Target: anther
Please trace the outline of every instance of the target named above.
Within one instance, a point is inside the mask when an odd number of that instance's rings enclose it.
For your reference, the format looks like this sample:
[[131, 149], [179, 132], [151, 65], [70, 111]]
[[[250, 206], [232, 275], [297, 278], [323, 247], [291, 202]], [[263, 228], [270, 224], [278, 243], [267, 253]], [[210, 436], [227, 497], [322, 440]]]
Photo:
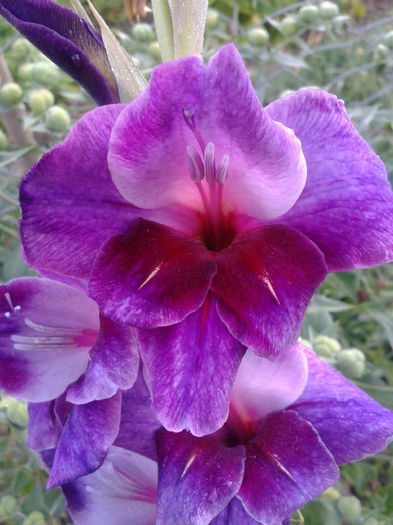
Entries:
[[215, 182], [216, 180], [215, 156], [215, 147], [213, 143], [209, 142], [206, 147], [204, 153], [205, 176], [208, 183]]
[[221, 157], [221, 158], [217, 167], [216, 176], [216, 181], [221, 184], [223, 184], [227, 178], [228, 174], [229, 162], [229, 156], [226, 154]]
[[200, 182], [204, 177], [204, 171], [203, 162], [198, 153], [192, 146], [188, 145], [186, 149], [188, 155], [190, 175], [193, 182]]

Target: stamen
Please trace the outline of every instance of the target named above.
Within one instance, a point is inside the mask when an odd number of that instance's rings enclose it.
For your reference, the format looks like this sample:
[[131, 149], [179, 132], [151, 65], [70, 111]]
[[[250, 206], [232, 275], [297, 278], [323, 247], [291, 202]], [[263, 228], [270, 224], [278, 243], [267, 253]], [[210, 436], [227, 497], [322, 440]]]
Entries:
[[196, 127], [195, 118], [195, 114], [194, 110], [184, 108], [183, 111], [183, 117], [185, 122], [188, 127], [192, 132], [196, 139], [200, 147], [202, 152], [204, 151], [205, 147], [205, 143], [202, 137], [198, 131]]
[[215, 157], [215, 147], [213, 143], [209, 142], [206, 147], [204, 153], [205, 176], [208, 183], [216, 182], [216, 178]]
[[228, 174], [229, 162], [229, 156], [225, 154], [221, 158], [218, 165], [216, 173], [216, 181], [221, 184], [223, 184], [227, 178]]
[[204, 169], [203, 162], [198, 153], [192, 146], [188, 145], [187, 148], [187, 153], [189, 161], [189, 166], [191, 178], [194, 182], [200, 182], [204, 177]]

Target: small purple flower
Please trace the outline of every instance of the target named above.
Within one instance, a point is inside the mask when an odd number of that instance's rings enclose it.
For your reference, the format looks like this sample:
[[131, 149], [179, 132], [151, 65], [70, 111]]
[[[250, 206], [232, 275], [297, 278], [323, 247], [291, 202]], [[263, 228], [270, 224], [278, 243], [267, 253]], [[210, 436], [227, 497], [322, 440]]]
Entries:
[[304, 90], [279, 100], [262, 109], [240, 57], [231, 44], [220, 50], [205, 67], [198, 57], [189, 57], [156, 67], [147, 90], [131, 104], [108, 106], [89, 113], [74, 127], [64, 144], [53, 149], [31, 170], [20, 187], [23, 216], [21, 231], [27, 261], [42, 273], [62, 279], [89, 279], [89, 293], [97, 302], [103, 314], [122, 324], [137, 327], [140, 350], [158, 418], [169, 431], [188, 429], [197, 436], [216, 431], [227, 420], [230, 388], [246, 346], [261, 356], [277, 357], [283, 349], [296, 345], [303, 316], [311, 296], [328, 272], [384, 263], [393, 259], [393, 197], [383, 164], [358, 134], [337, 98], [317, 89]]
[[107, 104], [118, 102], [119, 98], [115, 78], [111, 70], [101, 37], [90, 23], [79, 16], [69, 9], [51, 0], [0, 0], [0, 14], [41, 51], [82, 86], [98, 104]]
[[65, 393], [68, 401], [78, 404], [111, 397], [121, 388], [130, 388], [136, 379], [138, 368], [138, 355], [131, 330], [99, 315], [98, 306], [83, 291], [55, 281], [37, 278], [17, 278], [0, 287], [0, 388], [17, 399], [36, 403], [50, 401]]

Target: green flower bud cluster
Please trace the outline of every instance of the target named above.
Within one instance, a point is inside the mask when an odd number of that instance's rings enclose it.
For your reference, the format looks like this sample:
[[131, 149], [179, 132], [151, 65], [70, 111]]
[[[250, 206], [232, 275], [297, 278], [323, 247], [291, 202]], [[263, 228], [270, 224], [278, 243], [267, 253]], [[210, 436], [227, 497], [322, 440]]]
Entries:
[[18, 503], [16, 499], [12, 496], [10, 495], [6, 495], [1, 498], [0, 503], [0, 522], [2, 522], [8, 518], [10, 518], [14, 516], [18, 510]]
[[32, 511], [29, 515], [25, 517], [22, 523], [22, 525], [46, 525], [46, 522], [45, 517], [42, 513], [37, 511]]
[[28, 98], [28, 105], [34, 115], [38, 115], [44, 113], [47, 109], [53, 105], [55, 100], [52, 92], [47, 89], [37, 89], [39, 90], [34, 90], [29, 93]]
[[296, 14], [286, 15], [281, 21], [279, 27], [280, 32], [285, 36], [290, 37], [305, 26], [314, 26], [321, 30], [327, 25], [331, 26], [335, 29], [341, 29], [344, 22], [346, 22], [349, 17], [341, 15], [338, 5], [331, 1], [322, 1], [319, 5], [311, 4], [303, 5]]
[[341, 350], [341, 346], [339, 342], [334, 338], [323, 335], [319, 335], [314, 338], [313, 344], [313, 348], [318, 355], [325, 358], [332, 358]]
[[337, 508], [341, 516], [349, 523], [357, 523], [358, 518], [361, 516], [362, 509], [360, 500], [356, 497], [351, 495], [352, 496], [344, 496], [338, 499], [337, 504]]
[[358, 379], [362, 377], [366, 368], [366, 358], [363, 352], [356, 348], [352, 348], [342, 349], [341, 345], [336, 339], [323, 335], [319, 335], [314, 338], [311, 346], [319, 356], [340, 370], [346, 377], [353, 379]]

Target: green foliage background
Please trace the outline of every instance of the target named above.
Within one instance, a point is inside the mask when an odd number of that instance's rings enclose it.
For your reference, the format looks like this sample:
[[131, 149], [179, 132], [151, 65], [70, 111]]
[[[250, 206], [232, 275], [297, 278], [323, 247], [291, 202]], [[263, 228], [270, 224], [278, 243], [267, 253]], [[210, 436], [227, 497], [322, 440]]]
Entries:
[[[329, 17], [323, 16], [321, 2], [312, 0], [294, 3], [290, 0], [211, 0], [204, 53], [208, 57], [222, 44], [231, 41], [236, 43], [247, 63], [255, 87], [264, 105], [291, 90], [314, 86], [329, 90], [345, 100], [348, 112], [367, 141], [384, 160], [391, 180], [393, 175], [393, 32], [393, 6], [389, 0], [336, 0], [338, 12]], [[17, 276], [31, 274], [19, 257], [17, 187], [22, 175], [39, 155], [63, 139], [68, 129], [67, 114], [75, 121], [94, 104], [79, 87], [16, 34], [6, 22], [0, 21], [0, 51], [3, 62], [1, 76], [4, 83], [4, 68], [8, 67], [10, 75], [22, 87], [22, 100], [16, 105], [8, 105], [0, 100], [0, 280], [5, 281]], [[302, 334], [324, 358], [347, 375], [382, 404], [393, 409], [393, 265], [378, 268], [330, 275], [315, 297], [308, 311]], [[55, 489], [45, 490], [46, 475], [35, 455], [26, 448], [26, 407], [4, 396], [0, 400], [0, 522], [9, 525], [33, 525], [69, 523], [60, 493]], [[295, 514], [292, 521], [309, 525], [393, 525], [393, 450], [390, 446], [385, 452], [361, 462], [343, 467], [341, 482]], [[147, 27], [129, 25], [124, 14], [123, 0], [96, 0], [95, 5], [113, 26], [120, 41], [147, 74], [159, 60], [151, 14], [142, 21]], [[8, 134], [7, 123], [16, 115], [20, 121], [19, 137]], [[305, 20], [304, 6], [315, 5], [318, 13], [313, 20]], [[47, 97], [43, 103], [43, 90], [50, 91], [54, 97]], [[51, 111], [53, 104], [68, 112]]]

